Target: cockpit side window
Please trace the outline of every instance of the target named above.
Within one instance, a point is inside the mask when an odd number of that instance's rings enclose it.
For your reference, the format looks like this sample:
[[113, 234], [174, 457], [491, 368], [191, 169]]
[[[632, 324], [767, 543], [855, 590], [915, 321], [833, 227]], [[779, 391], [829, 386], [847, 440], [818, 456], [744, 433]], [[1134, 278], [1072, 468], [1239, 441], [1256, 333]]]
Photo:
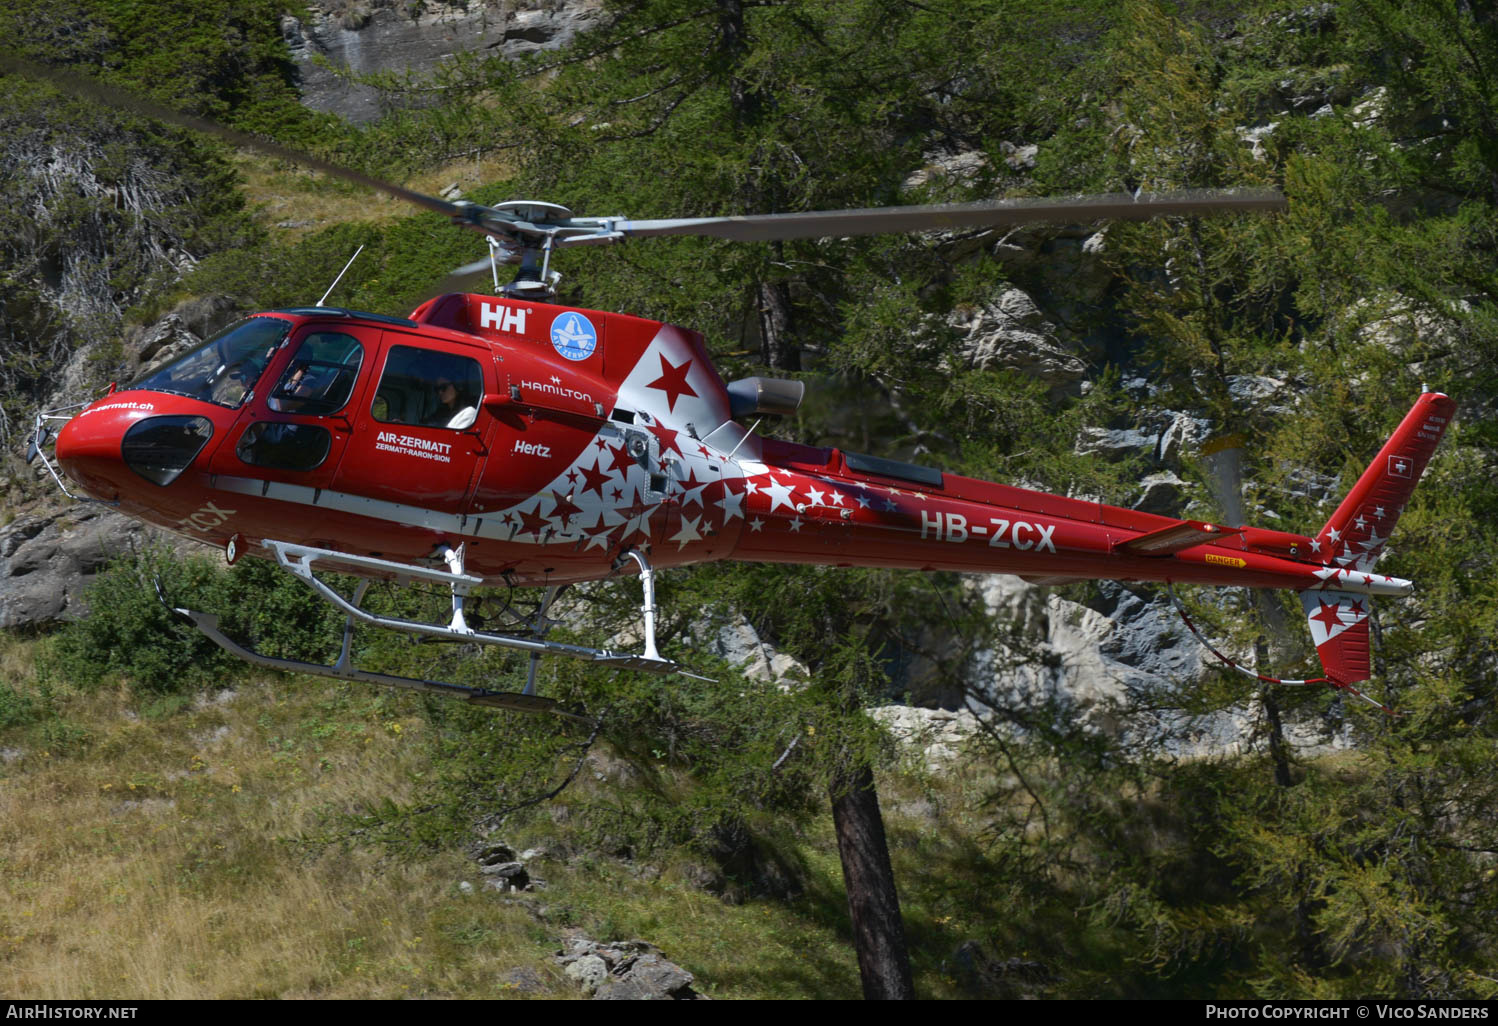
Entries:
[[456, 354], [398, 345], [391, 347], [371, 409], [372, 416], [379, 422], [463, 430], [474, 423], [483, 392], [482, 371], [478, 361]]
[[362, 361], [363, 348], [359, 341], [347, 334], [333, 331], [315, 331], [301, 340], [289, 365], [267, 401], [269, 408], [277, 412], [317, 416], [332, 414], [344, 406], [352, 393]]
[[151, 373], [130, 387], [185, 396], [232, 408], [241, 406], [253, 389], [291, 329], [292, 322], [274, 316], [257, 316], [231, 326], [167, 365]]

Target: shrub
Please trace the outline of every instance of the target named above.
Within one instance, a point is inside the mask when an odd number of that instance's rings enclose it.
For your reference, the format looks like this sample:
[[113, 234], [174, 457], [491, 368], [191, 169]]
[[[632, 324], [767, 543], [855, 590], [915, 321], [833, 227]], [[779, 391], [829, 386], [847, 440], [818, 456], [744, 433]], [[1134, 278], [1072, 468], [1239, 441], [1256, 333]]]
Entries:
[[65, 627], [53, 640], [42, 658], [42, 672], [86, 688], [118, 676], [137, 693], [166, 694], [188, 692], [219, 683], [244, 665], [194, 628], [173, 615], [158, 597], [157, 586], [170, 604], [219, 613], [224, 631], [269, 655], [286, 658], [320, 659], [319, 649], [336, 641], [339, 622], [335, 613], [302, 584], [261, 560], [248, 560], [230, 571], [201, 556], [180, 557], [164, 549], [149, 549], [122, 557], [103, 571], [85, 594], [90, 615]]

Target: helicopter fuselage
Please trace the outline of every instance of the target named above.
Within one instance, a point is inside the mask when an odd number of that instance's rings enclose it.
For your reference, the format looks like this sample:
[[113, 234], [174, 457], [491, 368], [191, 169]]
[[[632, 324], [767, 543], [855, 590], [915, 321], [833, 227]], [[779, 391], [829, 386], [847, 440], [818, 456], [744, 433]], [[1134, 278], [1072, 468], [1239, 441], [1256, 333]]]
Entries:
[[66, 424], [56, 441], [59, 464], [84, 490], [129, 515], [216, 546], [263, 555], [266, 538], [407, 564], [435, 560], [446, 547], [463, 546], [466, 572], [499, 583], [548, 586], [630, 572], [629, 549], [645, 552], [657, 568], [721, 559], [1015, 574], [1046, 582], [1106, 578], [1404, 594], [1409, 584], [1345, 564], [1330, 571], [1315, 539], [1276, 531], [1219, 527], [948, 474], [939, 470], [757, 436], [733, 419], [732, 398], [695, 332], [638, 317], [453, 293], [431, 300], [406, 320], [318, 307], [273, 311], [252, 318], [138, 384], [96, 400]]

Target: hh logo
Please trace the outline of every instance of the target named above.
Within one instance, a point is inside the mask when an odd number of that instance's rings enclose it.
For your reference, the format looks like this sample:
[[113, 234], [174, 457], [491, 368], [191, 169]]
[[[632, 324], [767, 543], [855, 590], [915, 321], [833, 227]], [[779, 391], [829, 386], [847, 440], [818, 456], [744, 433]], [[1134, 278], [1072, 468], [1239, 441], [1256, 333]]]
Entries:
[[528, 309], [512, 307], [483, 304], [481, 311], [481, 326], [485, 328], [493, 328], [503, 333], [525, 335]]
[[1393, 477], [1409, 479], [1412, 477], [1412, 462], [1410, 458], [1391, 454], [1388, 458], [1388, 474]]

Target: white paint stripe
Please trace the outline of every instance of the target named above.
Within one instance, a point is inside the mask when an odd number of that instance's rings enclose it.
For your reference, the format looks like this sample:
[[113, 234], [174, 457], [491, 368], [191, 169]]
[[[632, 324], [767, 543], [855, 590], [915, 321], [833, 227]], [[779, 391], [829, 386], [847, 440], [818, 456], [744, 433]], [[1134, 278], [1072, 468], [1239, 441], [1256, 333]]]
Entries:
[[[261, 497], [358, 515], [411, 527], [422, 528], [458, 536], [511, 540], [515, 531], [506, 517], [489, 515], [467, 516], [439, 512], [416, 506], [283, 482], [218, 475], [211, 482], [213, 488], [254, 497]], [[559, 538], [553, 534], [548, 536], [547, 541], [574, 541], [574, 537]]]

